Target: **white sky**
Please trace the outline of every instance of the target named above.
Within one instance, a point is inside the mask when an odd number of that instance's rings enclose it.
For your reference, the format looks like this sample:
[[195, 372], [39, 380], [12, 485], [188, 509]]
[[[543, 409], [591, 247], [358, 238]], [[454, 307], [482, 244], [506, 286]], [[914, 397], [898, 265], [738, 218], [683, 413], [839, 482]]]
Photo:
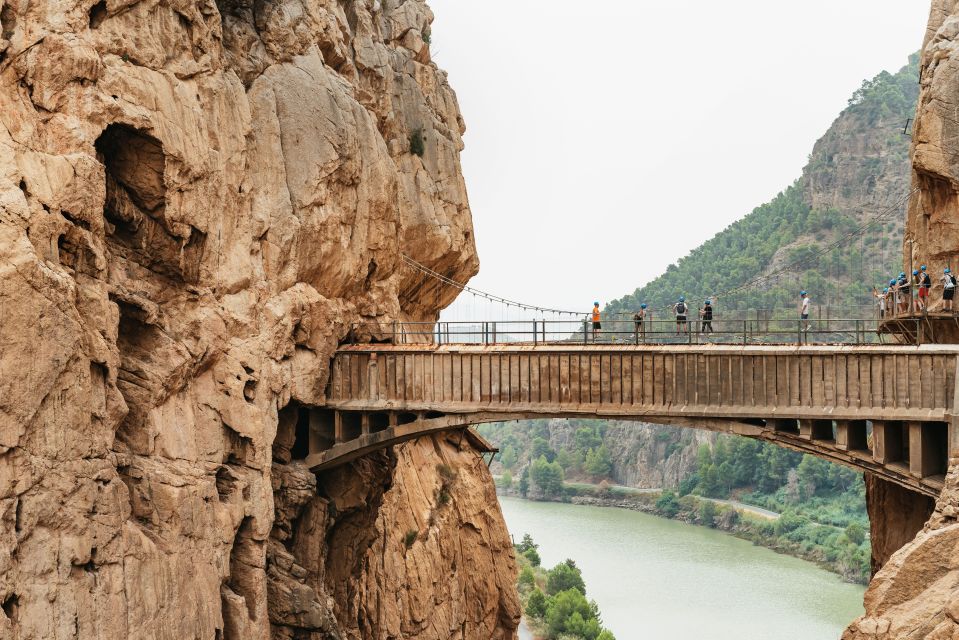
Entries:
[[[576, 2], [568, 0], [429, 0], [435, 15], [431, 46], [436, 64], [448, 71], [467, 124], [463, 161], [482, 269], [471, 285], [500, 295], [539, 305], [587, 311], [594, 299], [604, 303], [634, 290], [704, 241], [796, 180], [816, 139], [823, 134], [861, 82], [883, 70], [897, 71], [921, 45], [929, 10], [924, 0], [807, 0], [803, 2], [687, 0]], [[470, 313], [459, 303], [459, 319]]]

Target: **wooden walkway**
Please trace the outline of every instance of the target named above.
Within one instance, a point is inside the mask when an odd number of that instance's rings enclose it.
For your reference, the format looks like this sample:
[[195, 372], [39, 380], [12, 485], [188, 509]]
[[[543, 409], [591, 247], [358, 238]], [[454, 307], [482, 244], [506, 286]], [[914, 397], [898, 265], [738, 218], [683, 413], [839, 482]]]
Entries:
[[710, 429], [762, 439], [879, 474], [906, 487], [937, 496], [950, 456], [958, 458], [959, 424], [953, 420], [959, 345], [889, 346], [731, 346], [573, 345], [569, 346], [479, 345], [420, 346], [354, 345], [341, 348], [334, 358], [326, 406], [310, 418], [308, 464], [318, 472], [374, 450], [422, 435], [491, 421], [543, 417], [577, 417], [633, 420]]

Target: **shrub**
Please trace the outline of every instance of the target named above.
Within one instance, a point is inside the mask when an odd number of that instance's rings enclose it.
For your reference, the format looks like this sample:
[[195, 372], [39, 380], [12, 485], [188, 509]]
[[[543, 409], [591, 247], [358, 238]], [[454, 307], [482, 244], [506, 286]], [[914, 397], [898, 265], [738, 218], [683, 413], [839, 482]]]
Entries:
[[425, 140], [421, 129], [416, 129], [410, 134], [409, 141], [409, 145], [410, 153], [418, 156], [422, 158], [425, 152]]
[[547, 609], [547, 600], [545, 595], [537, 588], [532, 591], [527, 601], [525, 612], [530, 618], [541, 618], [546, 615]]
[[418, 536], [418, 531], [412, 529], [408, 530], [404, 537], [404, 544], [407, 549], [411, 548], [415, 542]]
[[698, 512], [698, 520], [700, 524], [710, 527], [715, 527], [716, 522], [717, 510], [715, 503], [708, 500], [702, 500]]
[[519, 575], [518, 580], [518, 584], [521, 586], [525, 586], [532, 587], [535, 582], [535, 577], [531, 567], [529, 566], [525, 566]]
[[537, 567], [541, 565], [541, 559], [536, 548], [530, 548], [521, 554], [531, 563], [532, 566]]
[[547, 577], [546, 592], [551, 596], [570, 589], [574, 589], [585, 595], [585, 585], [580, 571], [570, 559], [557, 565], [549, 571]]
[[670, 490], [662, 491], [661, 497], [656, 501], [656, 510], [662, 515], [669, 518], [674, 518], [678, 513], [680, 509], [680, 505], [676, 497], [675, 493]]

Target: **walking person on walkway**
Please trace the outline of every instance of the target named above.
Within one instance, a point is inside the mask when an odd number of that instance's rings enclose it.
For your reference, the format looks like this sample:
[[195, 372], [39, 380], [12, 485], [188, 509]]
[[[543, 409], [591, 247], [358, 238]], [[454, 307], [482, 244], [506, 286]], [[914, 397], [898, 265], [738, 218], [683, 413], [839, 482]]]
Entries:
[[688, 325], [687, 321], [688, 307], [685, 302], [684, 296], [680, 296], [677, 303], [672, 307], [676, 317], [676, 333], [677, 337], [681, 333], [688, 333]]
[[901, 272], [897, 284], [897, 289], [899, 296], [899, 314], [908, 313], [911, 300], [911, 288], [909, 279], [907, 277], [905, 272]]
[[592, 311], [592, 333], [593, 341], [596, 342], [598, 336], [601, 332], [602, 328], [601, 323], [601, 314], [598, 300], [596, 301]]
[[918, 301], [919, 311], [923, 313], [927, 313], [929, 293], [932, 283], [931, 278], [926, 271], [926, 266], [922, 265], [917, 273], [918, 295]]
[[801, 299], [799, 307], [800, 318], [804, 332], [808, 332], [810, 326], [809, 321], [809, 313], [810, 299], [806, 291], [804, 289], [800, 294]]
[[951, 268], [946, 267], [942, 278], [943, 286], [943, 311], [953, 312], [953, 300], [958, 282], [951, 272]]
[[887, 301], [889, 296], [889, 289], [885, 288], [880, 292], [877, 287], [873, 287], [872, 294], [876, 299], [878, 307], [878, 311], [880, 320], [885, 318]]
[[635, 326], [635, 333], [637, 337], [637, 343], [639, 336], [642, 336], [643, 341], [645, 341], [646, 332], [645, 331], [645, 322], [649, 313], [647, 307], [647, 303], [642, 303], [639, 311], [636, 312], [633, 317]]
[[897, 285], [897, 280], [894, 278], [889, 281], [889, 290], [887, 302], [887, 311], [890, 316], [895, 316], [899, 305], [899, 300], [900, 298]]
[[713, 309], [711, 299], [706, 299], [701, 310], [701, 333], [705, 334], [713, 332], [712, 322], [713, 318]]

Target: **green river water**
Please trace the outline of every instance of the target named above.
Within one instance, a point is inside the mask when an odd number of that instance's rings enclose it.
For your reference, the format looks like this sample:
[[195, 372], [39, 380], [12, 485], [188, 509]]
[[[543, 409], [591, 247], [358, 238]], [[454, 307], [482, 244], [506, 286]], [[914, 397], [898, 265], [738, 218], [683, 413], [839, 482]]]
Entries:
[[588, 597], [597, 600], [605, 626], [620, 640], [836, 640], [849, 622], [862, 613], [863, 587], [845, 583], [837, 576], [810, 563], [765, 549], [718, 531], [622, 509], [534, 502], [501, 496], [500, 501], [508, 528], [517, 541], [527, 532], [533, 536], [545, 566], [549, 568], [568, 557], [574, 559], [583, 572]]

